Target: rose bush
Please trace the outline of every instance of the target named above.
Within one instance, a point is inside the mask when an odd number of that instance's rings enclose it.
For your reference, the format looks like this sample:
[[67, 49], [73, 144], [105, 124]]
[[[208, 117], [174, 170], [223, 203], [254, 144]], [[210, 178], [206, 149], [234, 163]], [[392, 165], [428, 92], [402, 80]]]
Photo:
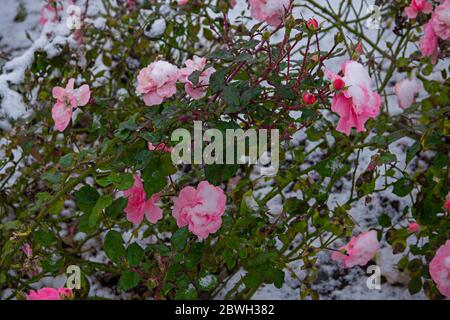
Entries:
[[[101, 1], [97, 12], [90, 11], [89, 2], [73, 1], [81, 7], [82, 29], [63, 31], [66, 40], [57, 32], [64, 27], [64, 1], [43, 1], [41, 21], [43, 39], [56, 47], [50, 53], [43, 44], [32, 47], [30, 64], [23, 68], [23, 77], [6, 89], [0, 80], [0, 103], [10, 102], [12, 89], [28, 107], [28, 113], [21, 118], [0, 114], [8, 123], [0, 133], [0, 291], [3, 299], [80, 299], [96, 297], [92, 284], [109, 288], [114, 297], [146, 299], [251, 298], [261, 286], [271, 284], [281, 290], [287, 276], [298, 282], [299, 298], [320, 298], [316, 286], [321, 268], [319, 257], [327, 256], [340, 268], [360, 268], [378, 259], [382, 246], [399, 256], [395, 268], [407, 274], [409, 294], [423, 293], [431, 299], [449, 297], [450, 179], [450, 119], [448, 70], [449, 1], [375, 1], [382, 7], [383, 29], [366, 31], [367, 14], [347, 2], [329, 7], [318, 0], [156, 1]], [[279, 129], [281, 139], [279, 172], [270, 175], [268, 166], [237, 164], [183, 164], [171, 162], [171, 153], [176, 143], [170, 136], [178, 128], [193, 130], [194, 121], [202, 121], [204, 129]], [[48, 288], [42, 280], [65, 275], [68, 265], [80, 266], [81, 289]], [[392, 207], [383, 206], [379, 198], [388, 194], [393, 198]], [[14, 60], [4, 65], [5, 75], [14, 64]], [[355, 216], [363, 214], [362, 225], [355, 222]]]

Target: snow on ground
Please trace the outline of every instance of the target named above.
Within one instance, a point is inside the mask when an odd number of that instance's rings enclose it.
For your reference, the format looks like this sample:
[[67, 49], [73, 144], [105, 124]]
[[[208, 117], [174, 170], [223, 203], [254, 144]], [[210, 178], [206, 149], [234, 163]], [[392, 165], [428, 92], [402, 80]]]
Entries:
[[[0, 74], [0, 100], [8, 102], [0, 110], [0, 127], [8, 128], [8, 123], [1, 119], [3, 114], [18, 118], [27, 112], [24, 103], [10, 87], [10, 83], [17, 84], [22, 81], [23, 71], [31, 64], [35, 49], [54, 50], [52, 43], [56, 38], [48, 39], [39, 24], [39, 13], [44, 1], [32, 0], [2, 0], [2, 15], [0, 15], [0, 66], [3, 70]], [[420, 299], [424, 298], [422, 293], [413, 296], [409, 295], [406, 285], [408, 279], [395, 268], [395, 264], [399, 257], [392, 254], [389, 246], [384, 245], [377, 260], [383, 276], [381, 290], [369, 290], [366, 284], [367, 276], [365, 269], [358, 267], [348, 270], [343, 270], [330, 260], [330, 256], [326, 251], [319, 254], [320, 273], [314, 288], [318, 291], [322, 299]], [[355, 232], [366, 230], [376, 225], [379, 215], [386, 213], [392, 216], [410, 204], [410, 199], [399, 198], [392, 194], [390, 189], [375, 195], [369, 205], [363, 199], [354, 205], [350, 213], [357, 224]], [[277, 289], [271, 285], [265, 285], [255, 294], [254, 299], [299, 299], [299, 281], [290, 276], [286, 271], [286, 282], [282, 289]], [[349, 199], [351, 180], [343, 178], [340, 190], [335, 190], [328, 203], [331, 208]], [[98, 262], [105, 262], [106, 258], [101, 251], [101, 243], [93, 240], [85, 244], [86, 251], [83, 258]], [[116, 293], [99, 281], [96, 276], [90, 277], [91, 285], [91, 295], [108, 298], [117, 297]], [[390, 147], [392, 152], [399, 156], [400, 166], [404, 165], [405, 148], [412, 143], [407, 139], [401, 139]], [[65, 27], [57, 27], [51, 24], [46, 26], [46, 30], [55, 33], [58, 43], [67, 41], [68, 31]], [[358, 173], [363, 172], [370, 161], [372, 154], [367, 148], [360, 154]], [[153, 36], [157, 36], [164, 31], [166, 24], [165, 19], [159, 19], [154, 22], [149, 32]], [[315, 143], [307, 142], [305, 132], [300, 130], [293, 138], [292, 144], [306, 143], [307, 151], [314, 147]], [[230, 15], [230, 21], [236, 21], [242, 11], [247, 11], [244, 0], [238, 0], [238, 4]], [[59, 277], [55, 279], [44, 279], [34, 286], [44, 285], [57, 286], [65, 281]], [[334, 32], [330, 32], [321, 42], [325, 44], [322, 50], [330, 49], [333, 41]], [[394, 97], [389, 97], [389, 111], [394, 114], [400, 112]], [[100, 1], [91, 1], [91, 13], [101, 11]], [[290, 266], [300, 279], [304, 275], [300, 270], [298, 261]], [[335, 60], [327, 67], [335, 71], [339, 69], [340, 64], [344, 58]], [[280, 212], [279, 198], [271, 201], [271, 211]], [[312, 16], [311, 12], [303, 8], [295, 13], [308, 19]], [[375, 38], [377, 30], [365, 30], [365, 34], [370, 38]], [[416, 160], [410, 166], [425, 168], [422, 160]], [[387, 32], [382, 45], [393, 38], [392, 32]], [[312, 161], [320, 159], [320, 152], [309, 155]], [[402, 76], [396, 75], [392, 81], [400, 81]], [[327, 0], [316, 0], [326, 6]], [[100, 28], [101, 21], [94, 19], [94, 23], [98, 23]], [[353, 35], [347, 36], [357, 42]], [[242, 273], [235, 276], [236, 281]], [[130, 297], [122, 294], [121, 298]], [[416, 48], [408, 48], [409, 52]], [[123, 237], [129, 238], [130, 234]], [[4, 296], [9, 294], [5, 291]], [[373, 3], [367, 1], [368, 5]], [[335, 6], [339, 3], [333, 2]], [[323, 22], [319, 17], [319, 22]]]

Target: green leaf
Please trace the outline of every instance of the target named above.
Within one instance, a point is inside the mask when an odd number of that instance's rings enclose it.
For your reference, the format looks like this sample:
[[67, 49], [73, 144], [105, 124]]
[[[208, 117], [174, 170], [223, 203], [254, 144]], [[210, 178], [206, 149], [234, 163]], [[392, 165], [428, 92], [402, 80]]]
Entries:
[[394, 183], [393, 193], [400, 197], [404, 197], [408, 195], [413, 189], [414, 185], [413, 184], [410, 180], [405, 178], [402, 178], [400, 179]]
[[71, 153], [65, 155], [60, 158], [59, 163], [63, 168], [69, 168], [71, 166], [73, 159], [73, 154]]
[[33, 237], [36, 243], [37, 244], [45, 247], [50, 245], [56, 241], [56, 239], [52, 233], [48, 231], [40, 230], [36, 230], [38, 231], [33, 232]]
[[52, 184], [57, 184], [62, 182], [62, 176], [61, 172], [46, 172], [42, 175], [42, 179], [47, 181]]
[[112, 204], [113, 201], [111, 196], [109, 195], [103, 195], [99, 197], [95, 205], [92, 210], [92, 212], [98, 212], [108, 207]]
[[397, 161], [397, 159], [396, 155], [388, 152], [384, 152], [380, 157], [378, 161], [381, 164], [385, 164]]
[[127, 269], [122, 274], [119, 280], [118, 286], [122, 289], [122, 290], [127, 291], [137, 286], [141, 280], [141, 276], [135, 272]]
[[144, 189], [148, 199], [154, 194], [162, 190], [166, 186], [167, 182], [167, 176], [168, 176], [176, 172], [176, 169], [173, 165], [171, 159], [170, 154], [166, 154], [160, 155], [153, 154], [150, 156], [150, 160], [144, 171], [142, 176], [143, 178]]
[[121, 197], [115, 200], [114, 200], [110, 206], [106, 208], [105, 212], [110, 218], [114, 219], [118, 217], [123, 211], [126, 207], [128, 202], [127, 198]]
[[281, 289], [283, 285], [285, 278], [285, 274], [283, 270], [276, 269], [274, 272], [273, 279], [274, 286], [279, 289]]
[[386, 214], [382, 214], [378, 219], [379, 224], [383, 227], [386, 228], [391, 226], [391, 220], [390, 216]]
[[244, 276], [243, 281], [244, 283], [247, 288], [256, 288], [260, 285], [262, 281], [261, 279], [261, 275], [258, 271], [254, 270], [251, 270]]
[[49, 213], [56, 215], [60, 214], [64, 207], [64, 201], [63, 199], [59, 199], [54, 203], [51, 205], [50, 205], [48, 209]]
[[417, 293], [421, 291], [422, 287], [422, 281], [420, 276], [412, 278], [408, 284], [408, 289], [411, 295], [417, 294]]
[[415, 142], [410, 148], [409, 147], [406, 153], [406, 164], [410, 164], [409, 163], [421, 149], [421, 145], [419, 142]]
[[116, 263], [118, 263], [119, 262], [121, 257], [125, 257], [126, 253], [126, 251], [123, 244], [123, 240], [122, 237], [119, 232], [111, 230], [112, 231], [109, 231], [105, 237], [104, 242], [104, 250], [107, 257], [112, 261]]
[[131, 188], [133, 186], [134, 182], [134, 178], [132, 174], [130, 173], [126, 173], [122, 175], [117, 186], [117, 189], [122, 191], [123, 190], [127, 190]]
[[239, 111], [240, 101], [240, 94], [238, 89], [234, 86], [226, 86], [223, 90], [222, 96], [224, 100], [228, 107], [226, 112], [234, 112]]
[[144, 251], [137, 243], [133, 243], [128, 247], [127, 252], [127, 260], [130, 266], [133, 267], [137, 267], [140, 263], [141, 262], [144, 255]]
[[213, 52], [208, 54], [208, 57], [212, 59], [217, 59], [227, 61], [232, 61], [234, 60], [234, 56], [230, 53], [224, 50], [219, 49], [214, 51]]
[[202, 72], [197, 70], [195, 70], [195, 71], [190, 74], [192, 75], [189, 75], [188, 79], [193, 85], [197, 85]]
[[222, 90], [225, 86], [225, 78], [228, 71], [226, 68], [225, 69], [221, 69], [216, 71], [215, 73], [211, 75], [210, 80], [210, 87], [212, 91], [214, 94]]
[[175, 299], [180, 300], [196, 300], [198, 296], [197, 292], [195, 288], [192, 287], [190, 288], [179, 290], [177, 291]]
[[75, 194], [75, 201], [77, 205], [80, 210], [86, 213], [90, 213], [95, 205], [99, 196], [99, 195], [96, 189], [89, 186], [84, 186], [73, 194]]
[[184, 227], [179, 229], [172, 235], [171, 242], [173, 247], [176, 251], [180, 251], [183, 250], [186, 245], [189, 234], [187, 227]]

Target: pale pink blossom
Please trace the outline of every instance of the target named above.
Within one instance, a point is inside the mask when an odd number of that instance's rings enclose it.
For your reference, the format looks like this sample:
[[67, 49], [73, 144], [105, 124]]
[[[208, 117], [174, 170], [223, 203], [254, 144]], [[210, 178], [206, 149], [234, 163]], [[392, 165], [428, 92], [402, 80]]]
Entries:
[[47, 0], [47, 3], [42, 7], [40, 11], [40, 16], [39, 23], [42, 27], [43, 26], [49, 22], [56, 23], [60, 19], [64, 12], [65, 6], [69, 6], [74, 4], [74, 0], [67, 0], [63, 1], [59, 0]]
[[52, 91], [53, 97], [58, 100], [52, 109], [52, 117], [55, 122], [55, 128], [62, 132], [68, 125], [72, 117], [72, 111], [79, 106], [84, 106], [90, 101], [91, 92], [88, 85], [83, 85], [78, 89], [74, 89], [75, 80], [73, 78], [69, 80], [67, 85], [65, 88], [59, 87], [54, 87]]
[[427, 14], [432, 13], [433, 7], [432, 3], [431, 3], [426, 0], [412, 0], [409, 6], [405, 8], [405, 12], [409, 19], [415, 19], [420, 11], [424, 13]]
[[258, 20], [266, 21], [269, 25], [276, 26], [280, 25], [282, 22], [282, 18], [288, 9], [290, 4], [290, 0], [249, 0], [250, 9], [252, 17]]
[[49, 22], [57, 22], [58, 19], [58, 15], [63, 11], [63, 7], [55, 0], [49, 0], [48, 3], [43, 6], [40, 11], [40, 17], [39, 22], [41, 26], [43, 26]]
[[430, 274], [438, 289], [444, 296], [450, 298], [450, 240], [447, 240], [446, 243], [439, 248], [436, 253], [429, 265], [429, 270]]
[[170, 153], [172, 152], [173, 148], [169, 146], [167, 146], [163, 143], [160, 143], [155, 146], [150, 142], [148, 142], [148, 149], [151, 151], [159, 151], [163, 152]]
[[196, 235], [201, 240], [207, 238], [209, 234], [215, 233], [220, 227], [222, 223], [221, 217], [225, 210], [226, 200], [226, 196], [221, 188], [212, 185], [206, 181], [201, 181], [196, 189], [190, 186], [183, 188], [179, 194], [179, 196], [174, 198], [173, 215], [176, 220], [178, 227], [183, 227], [188, 226], [189, 231]]
[[189, 0], [179, 0], [177, 1], [178, 5], [183, 6], [189, 3]]
[[[185, 63], [186, 67], [179, 70], [179, 80], [185, 84], [185, 89], [186, 93], [194, 99], [197, 100], [202, 98], [206, 95], [207, 87], [209, 84], [211, 75], [217, 70], [212, 67], [205, 69], [206, 63], [206, 58], [202, 58], [194, 56], [192, 60], [188, 59]], [[195, 71], [201, 72], [198, 79], [198, 83], [195, 85], [189, 80], [189, 76]]]
[[136, 94], [143, 95], [144, 103], [148, 106], [158, 105], [162, 103], [164, 99], [173, 96], [176, 92], [176, 84], [178, 77], [178, 68], [175, 66], [165, 61], [158, 61], [152, 63], [148, 66], [140, 71], [137, 80]]
[[25, 254], [27, 258], [31, 258], [33, 253], [32, 250], [32, 249], [29, 243], [25, 243], [22, 247], [22, 250], [24, 254]]
[[410, 233], [415, 233], [419, 231], [420, 229], [420, 225], [416, 222], [412, 222], [408, 224], [408, 228], [407, 228]]
[[438, 38], [435, 32], [433, 25], [433, 20], [432, 18], [424, 27], [424, 34], [419, 43], [419, 47], [421, 52], [424, 57], [431, 57], [433, 63], [436, 63], [438, 55]]
[[139, 175], [134, 175], [134, 185], [129, 189], [124, 192], [124, 196], [128, 198], [128, 202], [127, 207], [123, 210], [127, 215], [127, 220], [135, 224], [140, 224], [145, 216], [148, 221], [155, 224], [158, 220], [162, 219], [162, 210], [154, 203], [160, 200], [160, 194], [155, 194], [151, 196], [148, 200], [145, 192], [143, 184]]
[[57, 289], [46, 287], [43, 288], [36, 291], [35, 290], [31, 290], [26, 296], [27, 300], [61, 300], [65, 298], [71, 298], [73, 295], [72, 289], [68, 288], [59, 288]]
[[446, 198], [445, 202], [444, 207], [446, 210], [450, 210], [450, 192], [449, 192], [446, 197]]
[[421, 90], [422, 86], [420, 81], [415, 78], [411, 79], [406, 78], [401, 81], [395, 85], [393, 90], [397, 97], [399, 106], [403, 109], [409, 108], [415, 101], [417, 95]]
[[371, 260], [380, 248], [380, 244], [377, 238], [377, 232], [373, 230], [365, 232], [355, 237], [353, 237], [349, 243], [340, 249], [340, 251], [345, 251], [345, 253], [337, 252], [333, 252], [332, 256], [332, 260], [340, 262], [344, 268], [350, 268], [356, 265], [364, 266]]
[[339, 114], [340, 118], [336, 130], [350, 136], [351, 129], [355, 127], [358, 132], [365, 131], [365, 124], [369, 118], [376, 118], [380, 112], [381, 102], [381, 98], [379, 94], [372, 90], [372, 82], [368, 73], [360, 63], [353, 61], [346, 61], [342, 67], [343, 77], [335, 74], [329, 70], [325, 69], [325, 73], [330, 80], [335, 84], [338, 79], [340, 83], [339, 87], [342, 87], [341, 79], [345, 85], [345, 90], [336, 93], [333, 99], [331, 110]]
[[432, 17], [431, 21], [434, 31], [437, 36], [443, 40], [450, 40], [450, 0], [444, 0], [443, 3], [436, 7]]

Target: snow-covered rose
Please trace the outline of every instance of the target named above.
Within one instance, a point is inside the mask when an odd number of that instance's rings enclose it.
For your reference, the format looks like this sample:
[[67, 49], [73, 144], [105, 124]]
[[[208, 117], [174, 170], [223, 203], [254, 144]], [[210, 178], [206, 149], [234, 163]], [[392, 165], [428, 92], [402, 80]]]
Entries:
[[431, 21], [427, 23], [424, 27], [424, 34], [419, 43], [420, 50], [423, 56], [426, 57], [431, 57], [434, 64], [435, 62], [436, 64], [438, 54], [437, 49], [438, 51], [438, 38], [434, 30], [432, 19]]
[[432, 278], [440, 292], [446, 297], [450, 298], [450, 240], [447, 240], [446, 243], [439, 248], [436, 253], [429, 265], [429, 271]]
[[340, 262], [344, 268], [350, 268], [356, 265], [364, 266], [368, 263], [379, 250], [380, 246], [379, 242], [377, 238], [377, 232], [373, 230], [365, 232], [355, 237], [353, 237], [349, 243], [340, 249], [340, 251], [345, 251], [345, 253], [337, 252], [333, 252], [332, 256], [332, 260]]
[[137, 78], [137, 82], [136, 95], [143, 95], [144, 103], [148, 106], [158, 105], [162, 103], [164, 99], [173, 96], [176, 92], [176, 84], [178, 77], [178, 68], [175, 66], [165, 61], [152, 62], [149, 66], [141, 70]]
[[409, 108], [415, 101], [416, 96], [420, 91], [422, 87], [421, 82], [414, 78], [410, 79], [406, 78], [398, 83], [394, 87], [394, 92], [396, 95], [398, 100], [399, 106], [403, 109]]
[[[195, 100], [200, 99], [205, 96], [210, 80], [211, 75], [216, 71], [213, 67], [210, 67], [205, 70], [206, 62], [206, 58], [201, 58], [195, 55], [191, 61], [191, 59], [187, 59], [185, 63], [186, 67], [179, 70], [179, 80], [185, 84], [185, 92]], [[197, 84], [195, 85], [189, 80], [189, 76], [195, 71], [201, 72], [200, 73]]]
[[250, 8], [252, 17], [258, 20], [266, 21], [269, 25], [276, 26], [280, 25], [282, 21], [282, 17], [286, 11], [289, 7], [290, 1], [288, 0], [249, 0]]
[[450, 0], [445, 0], [443, 3], [436, 7], [431, 22], [433, 26], [434, 31], [438, 37], [444, 40], [450, 39]]
[[330, 80], [334, 83], [340, 78], [345, 84], [346, 90], [336, 93], [332, 102], [331, 110], [339, 114], [340, 118], [336, 130], [350, 136], [351, 129], [355, 127], [358, 132], [365, 131], [364, 125], [369, 118], [376, 118], [380, 112], [381, 102], [381, 98], [379, 94], [372, 90], [372, 82], [368, 73], [360, 63], [353, 61], [346, 61], [342, 67], [343, 77], [338, 76], [329, 70], [325, 69], [325, 73]]

